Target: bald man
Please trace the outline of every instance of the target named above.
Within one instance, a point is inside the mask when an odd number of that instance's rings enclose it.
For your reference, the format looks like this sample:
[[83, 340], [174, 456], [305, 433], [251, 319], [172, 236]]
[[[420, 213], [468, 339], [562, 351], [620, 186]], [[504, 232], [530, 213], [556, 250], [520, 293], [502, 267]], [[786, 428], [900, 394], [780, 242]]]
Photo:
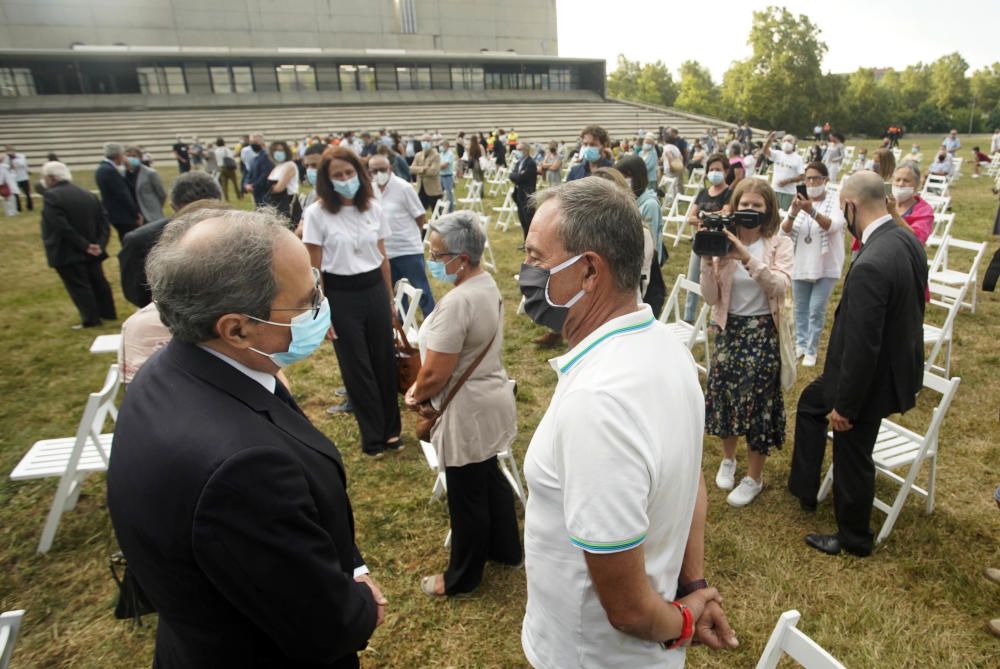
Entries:
[[912, 408], [922, 384], [924, 353], [922, 329], [928, 273], [925, 250], [911, 232], [895, 224], [887, 210], [881, 176], [865, 170], [850, 177], [839, 196], [849, 231], [861, 242], [861, 248], [847, 274], [829, 340], [823, 374], [806, 387], [799, 399], [789, 488], [806, 511], [815, 511], [828, 428], [833, 428], [834, 503], [838, 527], [836, 534], [807, 534], [805, 543], [818, 550], [835, 556], [843, 550], [862, 557], [871, 554], [874, 536], [870, 526], [875, 476], [872, 454], [881, 419]]

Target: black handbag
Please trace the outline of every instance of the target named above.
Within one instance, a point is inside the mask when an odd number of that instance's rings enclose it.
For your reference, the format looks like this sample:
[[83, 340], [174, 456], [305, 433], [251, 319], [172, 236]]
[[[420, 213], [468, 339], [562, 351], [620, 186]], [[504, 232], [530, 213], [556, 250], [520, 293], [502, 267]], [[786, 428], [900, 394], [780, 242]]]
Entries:
[[155, 608], [149, 600], [133, 573], [129, 571], [126, 558], [120, 550], [112, 555], [109, 564], [112, 576], [119, 590], [119, 596], [114, 611], [115, 618], [122, 620], [132, 619], [138, 626], [142, 627], [141, 616], [147, 614], [155, 612]]

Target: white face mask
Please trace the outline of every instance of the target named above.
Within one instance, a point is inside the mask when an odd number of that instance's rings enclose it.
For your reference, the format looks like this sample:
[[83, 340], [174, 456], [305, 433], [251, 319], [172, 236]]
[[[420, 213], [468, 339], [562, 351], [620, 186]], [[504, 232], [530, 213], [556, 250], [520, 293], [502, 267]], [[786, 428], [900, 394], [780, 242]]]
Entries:
[[794, 145], [790, 142], [784, 142], [782, 145], [782, 150], [786, 153], [791, 153], [794, 149]]
[[807, 186], [807, 196], [811, 199], [815, 199], [819, 198], [824, 195], [826, 188], [824, 184], [819, 186]]
[[373, 176], [375, 183], [379, 186], [385, 186], [388, 182], [390, 178], [390, 172], [376, 172]]
[[915, 190], [913, 187], [904, 187], [892, 186], [892, 196], [898, 201], [907, 201], [913, 197]]

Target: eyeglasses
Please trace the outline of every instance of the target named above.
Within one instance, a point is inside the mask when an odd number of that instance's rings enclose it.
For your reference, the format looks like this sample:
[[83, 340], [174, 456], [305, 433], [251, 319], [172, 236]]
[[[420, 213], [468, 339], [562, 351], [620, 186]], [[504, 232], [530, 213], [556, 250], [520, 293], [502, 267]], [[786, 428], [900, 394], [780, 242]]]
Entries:
[[431, 260], [438, 261], [442, 258], [450, 256], [454, 257], [457, 254], [446, 251], [447, 252], [436, 252], [431, 249], [429, 256]]
[[310, 307], [278, 308], [272, 308], [271, 311], [312, 311], [313, 319], [317, 318], [324, 299], [321, 271], [313, 266], [312, 271], [314, 282], [314, 288], [312, 298], [312, 303]]
[[373, 174], [378, 173], [386, 173], [390, 170], [387, 168], [370, 168], [370, 170]]

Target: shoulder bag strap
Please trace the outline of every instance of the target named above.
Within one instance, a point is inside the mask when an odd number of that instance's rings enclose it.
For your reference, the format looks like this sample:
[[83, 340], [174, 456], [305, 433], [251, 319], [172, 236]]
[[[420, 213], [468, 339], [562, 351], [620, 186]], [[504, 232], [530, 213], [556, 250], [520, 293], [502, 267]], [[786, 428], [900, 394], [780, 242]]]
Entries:
[[488, 343], [473, 362], [461, 376], [456, 384], [451, 390], [438, 410], [438, 412], [443, 414], [445, 410], [460, 389], [479, 365], [485, 357], [503, 326], [502, 313], [502, 298], [498, 307], [499, 317], [498, 328]]

